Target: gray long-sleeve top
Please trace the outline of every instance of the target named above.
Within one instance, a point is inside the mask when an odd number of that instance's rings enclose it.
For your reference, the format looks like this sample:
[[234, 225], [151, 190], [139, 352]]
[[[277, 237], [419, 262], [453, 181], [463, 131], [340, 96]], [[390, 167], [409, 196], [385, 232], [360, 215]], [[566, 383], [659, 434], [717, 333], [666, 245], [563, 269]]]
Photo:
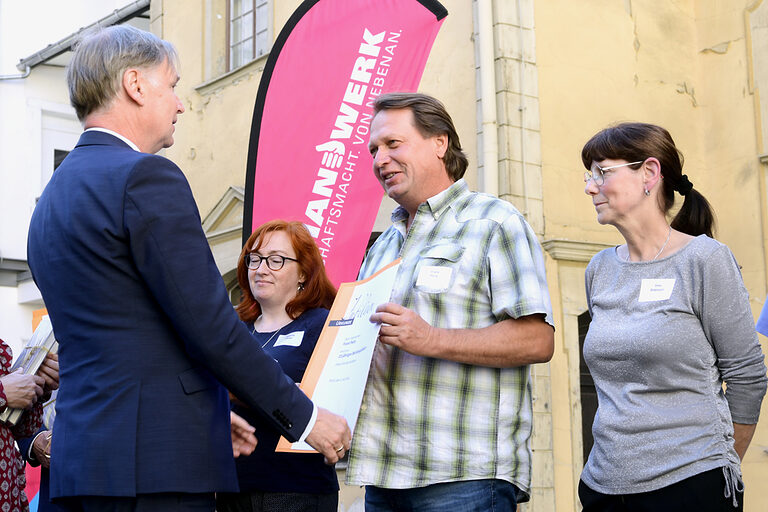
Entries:
[[599, 405], [593, 426], [594, 444], [581, 478], [590, 488], [606, 494], [626, 494], [655, 490], [720, 466], [732, 474], [731, 488], [740, 477], [740, 461], [734, 449], [733, 423], [756, 424], [766, 386], [766, 370], [741, 273], [728, 247], [702, 234], [671, 256], [650, 262], [627, 262], [618, 258], [615, 248], [605, 249], [593, 258], [586, 270], [587, 297], [592, 320], [584, 345], [584, 356], [596, 385]]

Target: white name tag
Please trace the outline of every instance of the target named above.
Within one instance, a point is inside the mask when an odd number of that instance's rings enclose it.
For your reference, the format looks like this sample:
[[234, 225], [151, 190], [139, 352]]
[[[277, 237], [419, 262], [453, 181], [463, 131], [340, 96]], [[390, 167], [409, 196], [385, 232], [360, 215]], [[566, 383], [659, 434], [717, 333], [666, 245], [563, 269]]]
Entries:
[[642, 279], [639, 297], [639, 302], [644, 302], [668, 300], [671, 296], [676, 280], [677, 279]]
[[304, 331], [296, 331], [291, 333], [279, 336], [274, 345], [274, 347], [283, 346], [290, 346], [297, 347], [301, 345], [304, 335]]
[[417, 279], [416, 286], [433, 291], [446, 291], [448, 288], [452, 274], [453, 269], [449, 267], [431, 266], [425, 266], [427, 265], [421, 267]]

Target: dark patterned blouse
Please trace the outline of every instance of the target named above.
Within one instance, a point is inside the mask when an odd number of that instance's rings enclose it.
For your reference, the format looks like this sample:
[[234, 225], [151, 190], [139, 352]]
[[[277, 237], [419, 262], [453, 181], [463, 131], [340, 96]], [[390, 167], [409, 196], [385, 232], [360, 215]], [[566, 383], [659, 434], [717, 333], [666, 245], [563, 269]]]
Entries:
[[[19, 422], [14, 426], [4, 423], [0, 423], [0, 512], [6, 512], [29, 511], [28, 501], [24, 491], [26, 484], [25, 465], [15, 444], [15, 438], [30, 437], [42, 426], [42, 403], [38, 402], [23, 414]], [[11, 350], [0, 338], [0, 377], [8, 374], [11, 366], [12, 356]], [[7, 408], [7, 400], [1, 381], [0, 383], [0, 412]]]

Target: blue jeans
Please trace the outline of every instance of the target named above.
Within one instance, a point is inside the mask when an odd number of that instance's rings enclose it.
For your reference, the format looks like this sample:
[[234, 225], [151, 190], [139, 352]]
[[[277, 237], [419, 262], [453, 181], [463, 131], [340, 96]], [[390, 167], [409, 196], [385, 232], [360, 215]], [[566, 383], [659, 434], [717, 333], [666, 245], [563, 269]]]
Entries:
[[453, 482], [430, 485], [425, 487], [406, 489], [389, 489], [366, 485], [365, 498], [365, 512], [514, 512], [517, 508], [516, 498], [518, 490], [512, 483], [496, 479]]

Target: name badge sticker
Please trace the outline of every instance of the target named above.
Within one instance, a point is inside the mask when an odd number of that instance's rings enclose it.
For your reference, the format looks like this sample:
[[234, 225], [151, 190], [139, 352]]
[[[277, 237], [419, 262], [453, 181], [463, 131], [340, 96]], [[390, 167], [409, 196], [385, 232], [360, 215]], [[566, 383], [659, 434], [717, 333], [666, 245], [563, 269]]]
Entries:
[[283, 346], [290, 346], [297, 347], [301, 345], [304, 335], [304, 331], [296, 331], [291, 333], [279, 336], [274, 345], [274, 347]]
[[641, 302], [647, 302], [668, 300], [671, 296], [676, 281], [673, 277], [672, 279], [642, 279], [641, 284], [641, 288], [638, 301]]
[[416, 286], [437, 292], [440, 291], [445, 291], [448, 289], [453, 269], [449, 267], [433, 266], [428, 266], [426, 265], [421, 267], [416, 282]]

